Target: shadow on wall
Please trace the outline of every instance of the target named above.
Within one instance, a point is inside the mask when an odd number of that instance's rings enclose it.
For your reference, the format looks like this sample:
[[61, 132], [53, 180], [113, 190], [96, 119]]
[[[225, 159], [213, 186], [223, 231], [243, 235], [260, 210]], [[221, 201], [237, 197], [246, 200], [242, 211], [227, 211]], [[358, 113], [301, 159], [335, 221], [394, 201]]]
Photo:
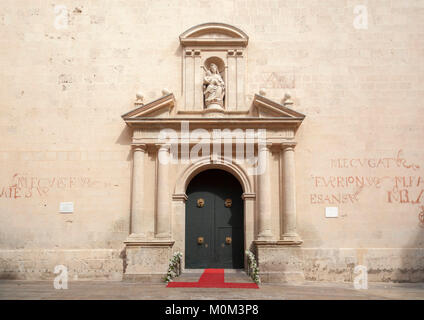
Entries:
[[132, 133], [130, 128], [125, 124], [124, 123], [124, 127], [119, 136], [115, 142], [116, 144], [125, 145], [130, 145], [131, 143]]
[[[131, 145], [132, 139], [132, 132], [130, 128], [126, 125], [125, 126], [119, 136], [115, 142], [117, 144], [121, 145], [125, 145], [129, 146]], [[128, 149], [128, 154], [126, 160], [128, 161], [132, 160], [132, 152], [130, 147]]]
[[399, 282], [424, 282], [424, 225], [419, 225], [416, 232], [414, 237], [412, 237], [407, 247], [401, 249], [400, 260], [400, 267], [396, 270], [395, 275], [395, 279], [392, 281]]

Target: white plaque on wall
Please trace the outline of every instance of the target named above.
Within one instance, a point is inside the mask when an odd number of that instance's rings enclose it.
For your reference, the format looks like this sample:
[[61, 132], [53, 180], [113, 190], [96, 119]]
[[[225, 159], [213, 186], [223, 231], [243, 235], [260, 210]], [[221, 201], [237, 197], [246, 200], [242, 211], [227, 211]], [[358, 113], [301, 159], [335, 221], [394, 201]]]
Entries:
[[338, 217], [338, 207], [326, 207], [325, 210], [325, 216], [328, 218], [333, 218]]
[[74, 209], [74, 205], [73, 202], [61, 202], [60, 205], [60, 213], [73, 213]]

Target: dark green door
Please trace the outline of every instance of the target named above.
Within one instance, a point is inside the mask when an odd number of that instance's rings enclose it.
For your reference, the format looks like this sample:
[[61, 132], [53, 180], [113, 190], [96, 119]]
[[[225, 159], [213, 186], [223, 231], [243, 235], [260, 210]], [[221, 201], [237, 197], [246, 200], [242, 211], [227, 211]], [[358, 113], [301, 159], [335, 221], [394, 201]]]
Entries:
[[187, 189], [186, 216], [186, 230], [185, 245], [186, 259], [185, 264], [187, 268], [243, 268], [244, 257], [243, 253], [244, 245], [243, 210], [242, 189], [237, 179], [229, 173], [222, 170], [212, 169], [200, 173], [192, 179]]

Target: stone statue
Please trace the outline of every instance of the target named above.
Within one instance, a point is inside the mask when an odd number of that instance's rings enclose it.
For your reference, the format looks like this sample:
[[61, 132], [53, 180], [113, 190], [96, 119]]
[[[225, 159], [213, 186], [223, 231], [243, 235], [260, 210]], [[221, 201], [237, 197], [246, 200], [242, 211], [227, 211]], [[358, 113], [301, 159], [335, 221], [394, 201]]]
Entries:
[[225, 84], [220, 74], [219, 75], [217, 64], [211, 63], [208, 70], [206, 70], [206, 74], [204, 78], [204, 95], [206, 108], [223, 108], [223, 101], [225, 93]]

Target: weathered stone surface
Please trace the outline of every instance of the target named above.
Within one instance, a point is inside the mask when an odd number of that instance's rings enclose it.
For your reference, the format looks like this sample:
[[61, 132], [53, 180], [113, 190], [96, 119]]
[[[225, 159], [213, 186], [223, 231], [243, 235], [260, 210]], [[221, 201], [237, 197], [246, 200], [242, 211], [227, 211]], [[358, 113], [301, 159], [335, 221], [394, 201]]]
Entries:
[[397, 248], [384, 248], [353, 249], [345, 248], [337, 249], [315, 248], [258, 248], [258, 255], [260, 272], [265, 282], [270, 282], [275, 281], [273, 279], [279, 278], [283, 281], [299, 281], [303, 278], [307, 280], [316, 281], [339, 281], [352, 282], [356, 275], [354, 271], [355, 266], [360, 265], [366, 266], [368, 271], [368, 280], [372, 282], [423, 282], [424, 276], [423, 259], [424, 249], [420, 248], [399, 249]]
[[127, 247], [126, 250], [126, 263], [125, 274], [128, 275], [150, 274], [155, 275], [160, 275], [164, 276], [166, 274], [168, 267], [169, 259], [171, 256], [171, 249], [168, 247]]
[[72, 249], [68, 250], [64, 249], [51, 250], [37, 249], [27, 249], [23, 250], [0, 250], [0, 279], [33, 280], [41, 279], [48, 280], [52, 280], [58, 275], [54, 273], [55, 266], [62, 265], [66, 266], [68, 271], [68, 276], [70, 280], [96, 279], [109, 280], [121, 280], [123, 272], [123, 261], [121, 257], [121, 251], [113, 249]]
[[[368, 26], [357, 29], [355, 3], [348, 1], [309, 1], [301, 6], [295, 1], [238, 1], [216, 0], [213, 4], [191, 0], [185, 2], [139, 1], [109, 0], [107, 6], [99, 1], [53, 3], [28, 0], [3, 0], [0, 10], [0, 199], [0, 276], [12, 279], [52, 279], [54, 265], [63, 264], [68, 267], [72, 279], [120, 279], [126, 267], [120, 254], [131, 229], [131, 204], [132, 176], [131, 131], [119, 117], [133, 108], [134, 98], [138, 107], [172, 93], [172, 102], [156, 116], [164, 118], [187, 106], [200, 109], [202, 77], [194, 71], [200, 69], [198, 52], [192, 51], [183, 70], [185, 55], [178, 37], [184, 31], [200, 23], [215, 21], [231, 24], [249, 35], [248, 52], [223, 51], [222, 59], [229, 57], [228, 67], [242, 72], [229, 74], [228, 106], [243, 115], [252, 105], [257, 93], [307, 116], [296, 134], [295, 165], [292, 160], [284, 167], [280, 151], [272, 150], [267, 203], [262, 205], [264, 216], [271, 215], [266, 228], [272, 240], [303, 239], [301, 249], [267, 248], [259, 251], [259, 263], [269, 281], [303, 273], [305, 279], [325, 281], [352, 281], [354, 266], [367, 265], [370, 281], [424, 281], [424, 188], [423, 111], [423, 2], [414, 0], [371, 2], [366, 5]], [[171, 202], [160, 212], [171, 222], [160, 226], [167, 232], [171, 230], [176, 250], [184, 251], [184, 219], [183, 190], [175, 191], [187, 166], [173, 164], [169, 169], [167, 191]], [[137, 216], [143, 224], [138, 232], [146, 239], [154, 239], [156, 231], [156, 160], [154, 151], [148, 149], [143, 157], [143, 198]], [[161, 272], [170, 253], [161, 248], [129, 253], [129, 261], [142, 263], [140, 269], [134, 265], [127, 265], [127, 271], [143, 272], [157, 265]], [[246, 249], [257, 239], [258, 205], [256, 197], [258, 181], [254, 176], [246, 205]], [[286, 202], [280, 184], [285, 168], [297, 169], [289, 180], [296, 181], [296, 202]], [[268, 128], [271, 140], [294, 140], [295, 129]], [[159, 131], [140, 130], [134, 133], [134, 139], [156, 140]], [[73, 202], [75, 210], [70, 214], [59, 214], [59, 202]], [[338, 218], [325, 218], [325, 207], [338, 207]], [[261, 118], [275, 115], [271, 108], [257, 112]], [[295, 224], [297, 235], [287, 233], [286, 226]], [[286, 216], [294, 207], [296, 220]], [[235, 92], [230, 88], [239, 85], [244, 88]], [[189, 94], [184, 96], [185, 78]]]

